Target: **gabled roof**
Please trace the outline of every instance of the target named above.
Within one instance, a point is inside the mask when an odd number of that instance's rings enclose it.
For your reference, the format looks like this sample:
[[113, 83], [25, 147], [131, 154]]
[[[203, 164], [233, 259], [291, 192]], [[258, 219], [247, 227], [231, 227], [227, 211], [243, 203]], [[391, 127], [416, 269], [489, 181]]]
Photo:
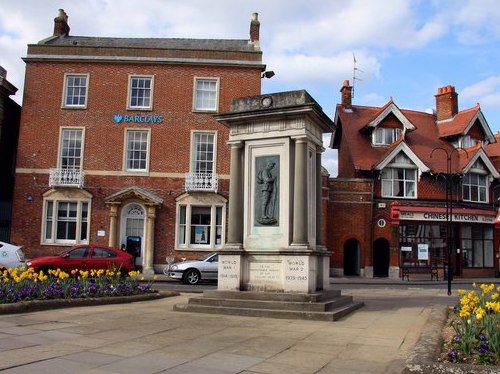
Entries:
[[396, 118], [400, 121], [404, 131], [412, 131], [416, 129], [415, 127], [401, 111], [391, 98], [389, 102], [383, 106], [375, 116], [375, 118], [370, 121], [361, 131], [363, 131], [366, 129], [373, 128], [377, 127], [380, 123], [392, 113]]
[[[444, 127], [453, 124], [457, 128], [459, 123], [463, 124], [462, 129], [468, 129], [471, 121], [473, 125], [476, 118], [480, 123], [487, 138], [491, 133], [491, 142], [495, 140], [480, 110], [460, 112], [455, 118], [453, 122], [441, 122], [437, 127], [435, 114], [402, 109], [401, 114], [407, 121], [415, 126], [416, 131], [407, 132], [404, 138], [388, 147], [374, 147], [371, 143], [371, 137], [362, 131], [369, 124], [381, 116], [386, 108], [393, 108], [390, 102], [382, 108], [366, 106], [352, 106], [348, 111], [344, 110], [341, 104], [336, 105], [335, 122], [337, 130], [332, 136], [330, 146], [335, 149], [344, 148], [349, 155], [355, 170], [360, 171], [372, 171], [384, 164], [400, 146], [401, 141], [413, 154], [415, 159], [420, 161], [431, 173], [448, 173], [448, 155], [450, 159], [451, 173], [461, 172], [468, 162], [461, 159], [460, 152], [442, 136]], [[497, 152], [500, 156], [500, 147]]]
[[466, 135], [474, 124], [477, 122], [479, 125], [489, 143], [495, 142], [494, 136], [490, 129], [482, 112], [478, 103], [475, 107], [457, 113], [457, 115], [450, 120], [436, 122], [439, 132], [439, 136], [443, 138]]
[[423, 172], [429, 172], [430, 170], [418, 157], [408, 146], [404, 141], [399, 141], [397, 146], [393, 147], [387, 156], [382, 159], [379, 163], [374, 166], [374, 169], [379, 170], [384, 169], [387, 165], [391, 163], [392, 161], [398, 154], [403, 153], [416, 165], [419, 170], [419, 175]]
[[494, 134], [494, 135], [496, 142], [494, 143], [487, 144], [485, 147], [485, 151], [486, 153], [497, 170], [500, 170], [500, 133], [499, 133]]
[[[469, 172], [473, 165], [479, 160], [483, 162], [489, 173], [491, 175], [495, 178], [499, 178], [500, 175], [482, 147], [478, 146], [473, 148], [473, 154], [468, 153], [468, 162], [461, 168], [461, 172], [465, 174]], [[464, 157], [461, 153], [461, 161], [463, 161]]]

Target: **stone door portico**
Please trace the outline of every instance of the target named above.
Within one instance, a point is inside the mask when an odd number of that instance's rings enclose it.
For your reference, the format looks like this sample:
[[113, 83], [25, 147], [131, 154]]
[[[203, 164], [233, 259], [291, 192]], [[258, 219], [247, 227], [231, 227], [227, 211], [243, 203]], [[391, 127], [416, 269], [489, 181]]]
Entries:
[[122, 244], [120, 239], [121, 211], [124, 207], [133, 203], [145, 208], [145, 225], [143, 237], [144, 237], [142, 263], [142, 270], [144, 274], [154, 274], [153, 262], [154, 258], [154, 238], [156, 211], [163, 203], [163, 199], [139, 187], [130, 187], [108, 197], [105, 201], [109, 208], [110, 225], [109, 230], [109, 246], [118, 247]]

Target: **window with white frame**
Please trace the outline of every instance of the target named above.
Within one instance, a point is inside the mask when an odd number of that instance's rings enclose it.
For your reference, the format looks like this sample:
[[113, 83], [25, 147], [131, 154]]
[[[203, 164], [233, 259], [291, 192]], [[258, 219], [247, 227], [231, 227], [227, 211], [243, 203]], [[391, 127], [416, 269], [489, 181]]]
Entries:
[[401, 137], [402, 133], [402, 129], [398, 128], [392, 128], [376, 127], [372, 133], [372, 144], [377, 146], [386, 145], [390, 145]]
[[88, 74], [65, 74], [65, 82], [63, 100], [63, 107], [72, 108], [85, 108], [87, 104], [88, 80]]
[[126, 171], [135, 172], [143, 172], [148, 170], [149, 158], [149, 130], [126, 130], [125, 167]]
[[46, 199], [44, 202], [44, 220], [43, 243], [50, 243], [71, 244], [88, 243], [89, 231], [89, 206], [90, 202], [87, 200], [70, 200]]
[[486, 203], [488, 202], [487, 185], [487, 175], [483, 174], [469, 172], [463, 176], [462, 187], [463, 196], [463, 200], [466, 201]]
[[83, 129], [75, 128], [62, 128], [61, 131], [60, 160], [60, 169], [73, 170], [80, 170], [82, 165], [83, 133]]
[[177, 243], [179, 248], [207, 249], [211, 250], [222, 246], [223, 242], [223, 226], [225, 210], [223, 205], [202, 205], [178, 204], [178, 210]]
[[194, 100], [194, 104], [193, 106], [195, 111], [217, 111], [218, 107], [218, 90], [219, 80], [216, 78], [195, 78]]
[[152, 109], [153, 91], [153, 76], [129, 76], [129, 92], [128, 109], [148, 110]]
[[413, 168], [404, 168], [388, 167], [383, 169], [381, 175], [382, 197], [416, 198], [417, 174], [417, 170]]
[[213, 174], [215, 169], [214, 167], [215, 165], [215, 133], [207, 132], [194, 132], [192, 139], [193, 142], [192, 147], [192, 162], [191, 169], [192, 173], [201, 174]]

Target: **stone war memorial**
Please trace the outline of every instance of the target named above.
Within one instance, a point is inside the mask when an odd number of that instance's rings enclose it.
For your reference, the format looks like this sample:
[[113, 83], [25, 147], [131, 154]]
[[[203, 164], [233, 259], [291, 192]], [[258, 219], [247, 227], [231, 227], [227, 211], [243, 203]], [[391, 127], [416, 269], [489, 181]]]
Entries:
[[196, 312], [323, 320], [335, 320], [362, 306], [363, 302], [354, 302], [350, 296], [342, 296], [339, 290], [329, 290], [329, 252], [322, 242], [321, 163], [323, 148], [322, 135], [335, 130], [333, 123], [320, 106], [305, 90], [300, 90], [239, 98], [233, 101], [230, 112], [218, 115], [216, 119], [230, 129], [231, 162], [227, 242], [219, 254], [218, 289], [204, 292], [203, 297], [192, 297], [188, 303], [175, 305], [175, 310]]

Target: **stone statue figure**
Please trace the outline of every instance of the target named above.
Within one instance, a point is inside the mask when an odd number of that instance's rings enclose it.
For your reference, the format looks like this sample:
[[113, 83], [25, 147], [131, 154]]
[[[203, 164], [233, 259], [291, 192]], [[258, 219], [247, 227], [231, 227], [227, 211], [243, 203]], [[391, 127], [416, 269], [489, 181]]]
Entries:
[[258, 182], [260, 193], [260, 216], [257, 217], [257, 222], [263, 225], [272, 225], [278, 223], [275, 214], [277, 196], [278, 192], [276, 186], [276, 176], [272, 174], [272, 169], [276, 166], [275, 162], [268, 161], [263, 169], [260, 170], [257, 174], [257, 184]]

